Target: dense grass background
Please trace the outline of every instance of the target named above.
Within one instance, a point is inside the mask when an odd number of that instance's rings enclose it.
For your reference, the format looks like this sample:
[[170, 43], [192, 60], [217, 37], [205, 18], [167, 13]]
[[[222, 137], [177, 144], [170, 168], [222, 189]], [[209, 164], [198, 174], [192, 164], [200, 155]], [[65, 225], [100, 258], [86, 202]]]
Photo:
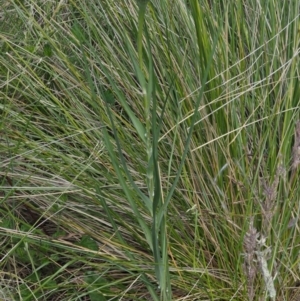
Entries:
[[299, 1], [248, 1], [162, 0], [144, 1], [10, 0], [0, 0], [0, 114], [1, 194], [0, 217], [1, 249], [0, 300], [295, 300], [297, 282], [299, 278], [299, 190], [298, 167], [300, 160], [299, 87], [299, 44], [300, 40]]

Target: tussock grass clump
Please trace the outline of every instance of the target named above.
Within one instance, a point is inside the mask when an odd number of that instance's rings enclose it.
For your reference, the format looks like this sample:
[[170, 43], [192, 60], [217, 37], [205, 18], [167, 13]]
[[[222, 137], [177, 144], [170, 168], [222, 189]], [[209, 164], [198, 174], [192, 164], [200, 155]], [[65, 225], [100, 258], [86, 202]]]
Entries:
[[264, 2], [242, 1], [131, 1], [54, 1], [1, 1], [0, 48], [0, 115], [1, 194], [0, 217], [1, 252], [0, 297], [6, 300], [266, 300], [293, 300], [299, 273], [299, 170], [299, 40], [300, 42], [298, 1]]

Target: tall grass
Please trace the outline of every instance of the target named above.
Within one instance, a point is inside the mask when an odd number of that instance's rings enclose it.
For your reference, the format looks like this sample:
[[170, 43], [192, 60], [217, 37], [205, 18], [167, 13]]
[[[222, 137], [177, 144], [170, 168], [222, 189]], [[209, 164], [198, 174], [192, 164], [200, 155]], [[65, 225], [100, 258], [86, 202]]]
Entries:
[[292, 300], [297, 292], [296, 284], [299, 272], [299, 182], [298, 178], [299, 152], [299, 52], [300, 30], [298, 1], [168, 1], [78, 1], [13, 0], [1, 2], [0, 110], [1, 198], [1, 263], [0, 298], [8, 300]]

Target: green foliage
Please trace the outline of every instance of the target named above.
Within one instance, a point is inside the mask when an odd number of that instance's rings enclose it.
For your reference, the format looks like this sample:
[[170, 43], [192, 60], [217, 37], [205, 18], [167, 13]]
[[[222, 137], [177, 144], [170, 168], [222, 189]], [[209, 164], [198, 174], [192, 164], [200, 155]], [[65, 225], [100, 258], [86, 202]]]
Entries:
[[96, 301], [97, 300], [102, 301], [106, 301], [107, 299], [101, 292], [101, 290], [105, 290], [104, 291], [106, 290], [101, 288], [106, 286], [107, 288], [109, 286], [105, 279], [103, 279], [100, 277], [92, 273], [87, 273], [85, 277], [85, 281], [89, 284], [88, 289], [89, 287], [89, 296], [92, 301]]
[[83, 235], [78, 244], [79, 245], [85, 248], [96, 251], [98, 250], [98, 246], [96, 242], [89, 236], [87, 235]]
[[52, 52], [51, 45], [47, 43], [44, 45], [43, 52], [44, 56], [50, 57], [52, 56]]
[[218, 1], [194, 0], [64, 1], [0, 1], [0, 114], [1, 196], [0, 213], [1, 255], [0, 290], [7, 286], [7, 294], [17, 300], [257, 300], [292, 299], [293, 292], [286, 289], [294, 286], [299, 264], [298, 244], [299, 188], [298, 172], [300, 136], [299, 113], [299, 48], [300, 42], [298, 1]]

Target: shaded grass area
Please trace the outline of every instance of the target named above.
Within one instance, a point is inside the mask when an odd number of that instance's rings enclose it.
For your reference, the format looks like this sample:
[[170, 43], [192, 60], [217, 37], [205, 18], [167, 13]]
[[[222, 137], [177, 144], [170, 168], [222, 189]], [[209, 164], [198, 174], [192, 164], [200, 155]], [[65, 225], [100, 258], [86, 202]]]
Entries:
[[1, 1], [0, 127], [1, 183], [0, 229], [1, 237], [1, 292], [6, 300], [267, 300], [291, 300], [297, 292], [295, 288], [299, 275], [298, 175], [300, 135], [299, 122], [299, 9], [297, 1], [224, 3], [220, 1], [87, 1]]

